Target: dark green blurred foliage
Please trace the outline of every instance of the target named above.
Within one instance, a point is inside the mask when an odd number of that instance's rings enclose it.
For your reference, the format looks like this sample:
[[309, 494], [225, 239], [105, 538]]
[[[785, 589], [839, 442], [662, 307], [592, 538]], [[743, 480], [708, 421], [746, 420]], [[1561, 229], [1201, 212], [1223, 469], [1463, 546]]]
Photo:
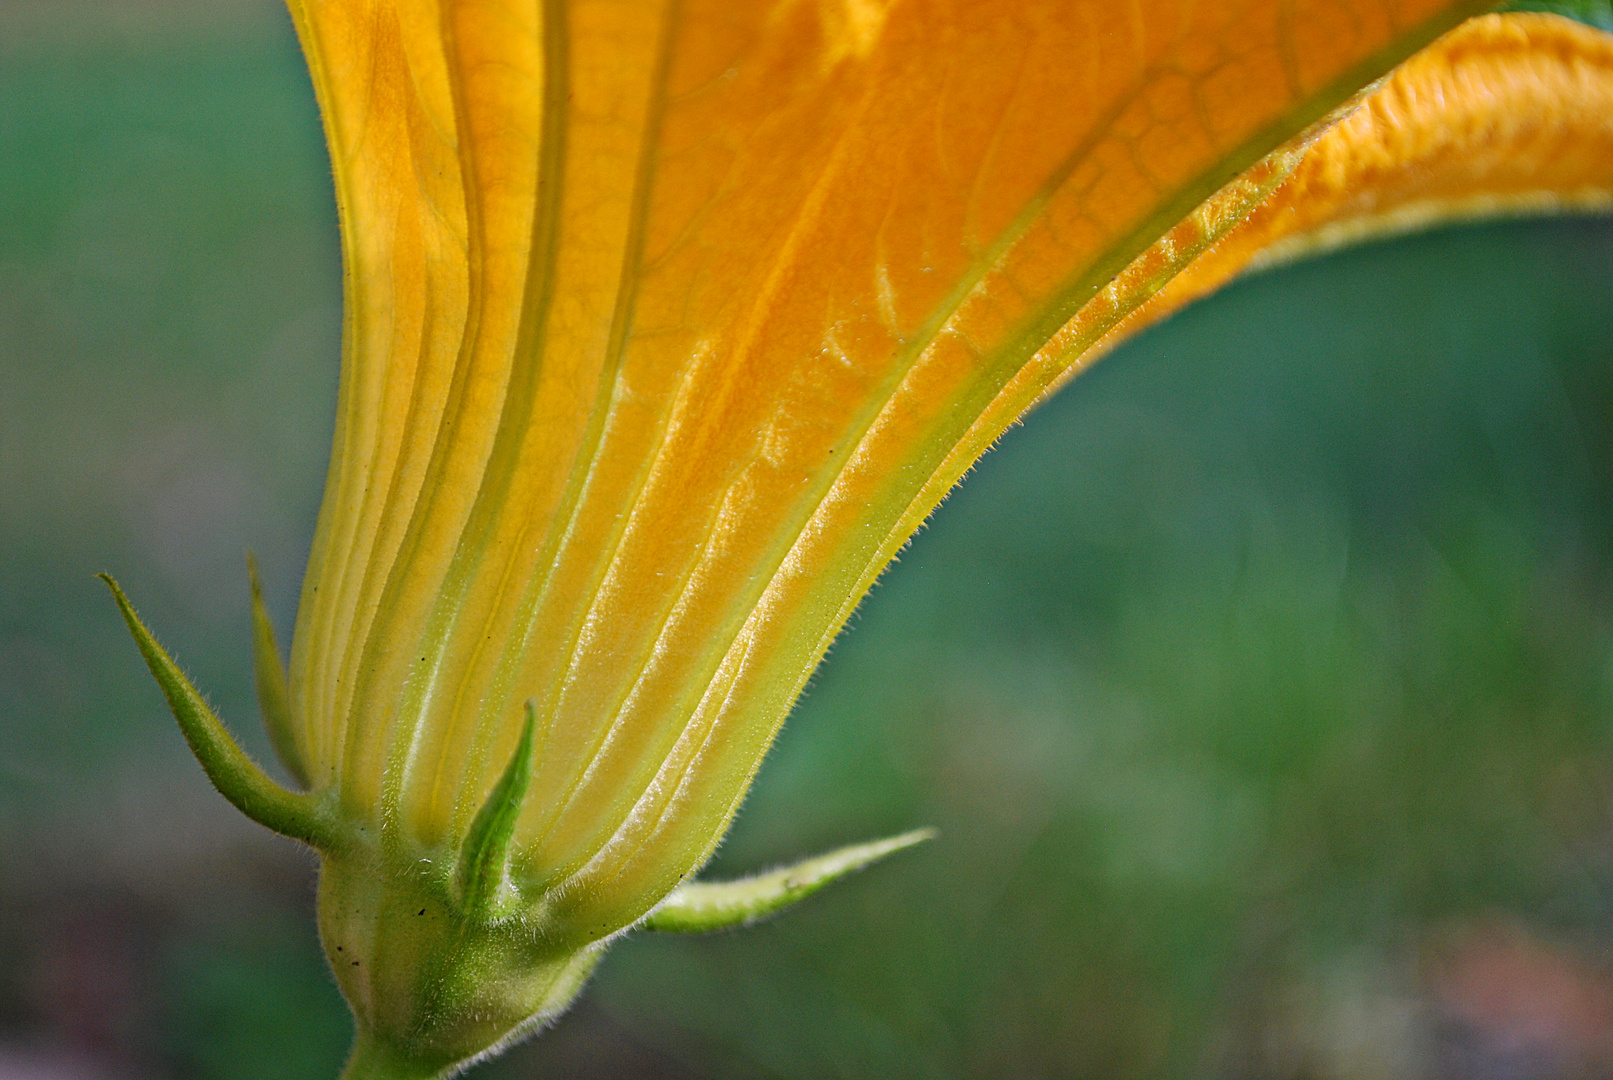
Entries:
[[174, 940], [160, 968], [160, 994], [164, 1009], [155, 1033], [180, 1072], [199, 1077], [227, 1077], [236, 1080], [279, 1080], [286, 1077], [327, 1077], [346, 1050], [352, 1031], [306, 914], [292, 909], [270, 910], [258, 919], [222, 921], [210, 931], [189, 928]]
[[1501, 6], [1502, 11], [1538, 11], [1559, 14], [1569, 17], [1604, 30], [1613, 31], [1613, 0], [1516, 0]]
[[[1232, 1077], [1603, 1077], [1613, 1071], [1613, 283], [1613, 222], [1576, 220], [1466, 228], [1358, 251], [1243, 282], [1120, 350], [1005, 438], [874, 591], [787, 728], [714, 871], [736, 872], [844, 842], [934, 823], [942, 838], [742, 934], [624, 942], [559, 1028], [478, 1073], [490, 1077]], [[258, 756], [242, 549], [257, 548], [275, 616], [288, 629], [328, 448], [338, 333], [338, 252], [316, 117], [287, 25], [271, 2], [63, 0], [0, 11], [0, 828], [0, 1075], [315, 1079], [335, 1075], [348, 1025], [313, 940], [310, 862], [240, 819], [207, 789], [91, 573], [112, 570]]]

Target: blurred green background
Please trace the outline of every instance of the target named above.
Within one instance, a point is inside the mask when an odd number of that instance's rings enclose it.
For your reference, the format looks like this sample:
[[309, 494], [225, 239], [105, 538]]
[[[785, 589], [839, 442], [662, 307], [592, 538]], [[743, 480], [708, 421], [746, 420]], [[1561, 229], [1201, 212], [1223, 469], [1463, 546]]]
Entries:
[[[714, 871], [739, 872], [832, 845], [934, 823], [942, 837], [751, 931], [700, 939], [630, 939], [616, 947], [580, 1005], [549, 1033], [473, 1075], [510, 1078], [1592, 1078], [1613, 1074], [1613, 221], [1507, 223], [1422, 236], [1247, 280], [1126, 346], [1007, 436], [877, 587], [787, 727]], [[331, 196], [315, 111], [287, 21], [273, 0], [6, 0], [0, 7], [0, 1080], [96, 1080], [103, 1077], [329, 1080], [344, 1054], [349, 1025], [313, 938], [311, 860], [246, 822], [206, 787], [92, 573], [112, 570], [253, 751], [266, 754], [251, 693], [244, 549], [258, 551], [277, 621], [289, 627], [322, 479], [335, 391], [340, 280]]]

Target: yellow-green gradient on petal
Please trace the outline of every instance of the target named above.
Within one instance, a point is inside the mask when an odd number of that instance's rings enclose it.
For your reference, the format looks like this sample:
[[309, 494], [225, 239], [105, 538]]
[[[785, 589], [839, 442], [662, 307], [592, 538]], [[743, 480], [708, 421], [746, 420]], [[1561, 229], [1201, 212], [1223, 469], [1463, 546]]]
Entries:
[[343, 224], [348, 287], [345, 353], [334, 457], [294, 643], [290, 688], [309, 780], [402, 854], [452, 851], [513, 753], [526, 699], [535, 702], [534, 775], [513, 846], [522, 888], [544, 891], [552, 920], [588, 940], [631, 923], [709, 855], [799, 689], [873, 578], [979, 453], [1086, 350], [1282, 185], [1310, 144], [1294, 137], [1482, 4], [1439, 0], [1275, 2], [908, 0], [575, 0], [292, 0], [327, 122]]

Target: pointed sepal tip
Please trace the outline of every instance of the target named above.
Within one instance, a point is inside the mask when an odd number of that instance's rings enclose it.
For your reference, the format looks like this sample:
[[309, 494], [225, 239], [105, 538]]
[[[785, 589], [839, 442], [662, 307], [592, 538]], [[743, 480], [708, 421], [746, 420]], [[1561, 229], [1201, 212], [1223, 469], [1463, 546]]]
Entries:
[[274, 629], [263, 599], [258, 563], [251, 551], [246, 554], [252, 609], [255, 687], [262, 719], [276, 755], [289, 774], [304, 790], [309, 787], [308, 773], [295, 740], [294, 725], [286, 673], [280, 657]]
[[779, 869], [736, 880], [717, 882], [690, 882], [679, 886], [638, 925], [640, 929], [661, 932], [696, 933], [748, 926], [796, 904], [831, 883], [882, 860], [891, 855], [935, 838], [936, 831], [927, 827], [877, 841], [847, 846]]
[[109, 574], [97, 575], [110, 589], [127, 626], [150, 671], [160, 687], [187, 743], [215, 788], [249, 818], [278, 833], [327, 851], [335, 845], [336, 831], [311, 795], [289, 791], [272, 780], [245, 754], [184, 673], [143, 624], [120, 586]]
[[503, 774], [476, 815], [462, 845], [458, 869], [461, 902], [467, 914], [479, 919], [494, 916], [506, 881], [510, 844], [530, 782], [534, 752], [535, 709], [529, 700], [525, 707], [525, 719], [515, 751]]

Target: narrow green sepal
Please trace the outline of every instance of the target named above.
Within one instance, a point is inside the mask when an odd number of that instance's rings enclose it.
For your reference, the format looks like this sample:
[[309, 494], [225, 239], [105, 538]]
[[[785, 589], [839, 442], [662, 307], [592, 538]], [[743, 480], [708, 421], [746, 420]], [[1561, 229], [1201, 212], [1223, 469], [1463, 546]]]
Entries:
[[278, 649], [274, 629], [263, 600], [257, 560], [249, 551], [246, 556], [251, 596], [254, 656], [254, 681], [262, 719], [277, 758], [302, 789], [309, 788], [308, 774], [295, 741], [287, 678]]
[[467, 914], [478, 919], [493, 915], [505, 882], [510, 844], [531, 779], [534, 748], [535, 712], [533, 702], [527, 701], [525, 720], [517, 747], [506, 769], [474, 819], [462, 845], [458, 869], [461, 902]]
[[659, 932], [698, 933], [751, 925], [799, 902], [829, 884], [900, 851], [932, 839], [936, 834], [934, 829], [920, 829], [882, 840], [844, 847], [780, 869], [732, 881], [716, 882], [689, 882], [678, 887], [638, 925], [640, 929]]
[[214, 787], [249, 818], [278, 833], [328, 851], [336, 842], [336, 831], [311, 795], [289, 791], [273, 781], [244, 753], [190, 681], [142, 623], [117, 581], [105, 573], [98, 576], [107, 584], [148, 667], [163, 692], [187, 742]]

